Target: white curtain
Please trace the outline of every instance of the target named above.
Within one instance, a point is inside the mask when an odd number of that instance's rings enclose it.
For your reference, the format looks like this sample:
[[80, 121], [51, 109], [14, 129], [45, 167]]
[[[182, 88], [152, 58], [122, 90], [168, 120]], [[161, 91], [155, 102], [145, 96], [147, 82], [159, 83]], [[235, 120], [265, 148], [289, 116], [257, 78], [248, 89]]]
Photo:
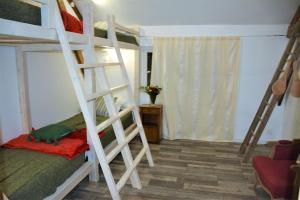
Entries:
[[[286, 97], [287, 97], [286, 100], [284, 113], [283, 118], [283, 125], [282, 138], [285, 139], [291, 139], [300, 138], [300, 114], [299, 116], [300, 110], [300, 98], [292, 96], [290, 93], [290, 86], [289, 86]], [[300, 77], [300, 73], [298, 69], [298, 77]]]
[[163, 87], [162, 93], [158, 97], [158, 103], [164, 104], [164, 137], [170, 139], [188, 139], [222, 141], [223, 140], [231, 140], [233, 137], [234, 120], [236, 107], [240, 59], [240, 38], [236, 37], [211, 37], [165, 38], [154, 38], [153, 51], [153, 60], [151, 78], [151, 83]]

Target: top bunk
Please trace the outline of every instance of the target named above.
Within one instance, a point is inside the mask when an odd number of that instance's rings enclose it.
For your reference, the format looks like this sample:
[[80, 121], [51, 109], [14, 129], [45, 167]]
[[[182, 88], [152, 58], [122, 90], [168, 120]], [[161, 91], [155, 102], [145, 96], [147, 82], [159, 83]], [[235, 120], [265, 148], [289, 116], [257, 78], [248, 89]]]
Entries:
[[[3, 45], [8, 44], [12, 45], [17, 44], [38, 44], [45, 43], [49, 44], [54, 43], [59, 43], [58, 36], [55, 27], [54, 14], [54, 10], [56, 6], [56, 0], [0, 0], [0, 44]], [[139, 33], [116, 23], [113, 23], [118, 33], [116, 33], [119, 43], [120, 48], [131, 49], [139, 49], [137, 38]], [[109, 22], [101, 22], [95, 23], [91, 22], [87, 22], [87, 24], [94, 24], [94, 41], [95, 47], [108, 47], [112, 46], [112, 41], [107, 38], [107, 29], [110, 25]], [[85, 44], [89, 42], [89, 35], [73, 32], [66, 32], [70, 43], [76, 45]], [[61, 11], [61, 2], [65, 3], [66, 10], [68, 14], [73, 16], [81, 21], [79, 17], [80, 14], [72, 0], [58, 0], [60, 9]], [[86, 24], [84, 16], [83, 26]], [[92, 11], [91, 7], [88, 11]]]

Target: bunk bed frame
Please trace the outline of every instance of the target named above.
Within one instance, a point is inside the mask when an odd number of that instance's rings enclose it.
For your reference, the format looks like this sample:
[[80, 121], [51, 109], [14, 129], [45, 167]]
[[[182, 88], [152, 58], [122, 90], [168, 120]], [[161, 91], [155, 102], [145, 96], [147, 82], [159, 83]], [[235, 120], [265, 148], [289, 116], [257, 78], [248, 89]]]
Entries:
[[[30, 48], [28, 49], [25, 48], [24, 51], [53, 51], [62, 50], [59, 44], [59, 40], [58, 35], [56, 31], [55, 25], [55, 21], [53, 15], [56, 2], [51, 0], [26, 0], [29, 1], [36, 2], [41, 4], [41, 12], [42, 22], [41, 26], [24, 23], [0, 18], [0, 27], [6, 27], [0, 30], [0, 43], [13, 45], [20, 44], [31, 44]], [[80, 49], [80, 45], [87, 44], [89, 40], [89, 36], [85, 34], [80, 34], [72, 32], [67, 32], [68, 41], [72, 44], [72, 48], [76, 49]], [[96, 48], [112, 47], [112, 42], [110, 39], [97, 37], [93, 36], [94, 43]], [[121, 25], [117, 23], [113, 24], [116, 28], [129, 34], [139, 35], [139, 32]], [[139, 46], [125, 42], [119, 41], [119, 48], [139, 50]], [[43, 44], [43, 47], [38, 44]], [[32, 45], [33, 44], [37, 44], [37, 45]]]
[[[26, 69], [26, 52], [46, 52], [63, 51], [57, 31], [53, 14], [57, 8], [57, 4], [56, 0], [27, 0], [41, 5], [42, 26], [38, 26], [0, 18], [0, 27], [6, 27], [0, 29], [0, 46], [14, 46], [16, 49], [16, 57], [19, 97], [22, 125], [22, 131], [26, 133], [30, 131], [32, 126], [31, 125]], [[88, 161], [86, 162], [78, 169], [61, 185], [57, 189], [55, 193], [44, 199], [49, 200], [54, 200], [61, 199], [65, 196], [89, 174], [89, 180], [95, 182], [99, 180], [99, 163], [91, 138], [87, 133], [87, 139], [91, 149], [87, 153]], [[95, 47], [103, 48], [115, 46], [112, 39], [100, 38], [93, 35], [88, 35], [89, 33], [84, 30], [84, 34], [79, 34], [65, 31], [68, 40], [72, 50], [82, 50], [84, 45], [88, 44], [91, 40]], [[92, 9], [80, 4], [86, 0], [77, 0], [76, 4], [83, 15], [84, 28], [94, 24], [91, 15]], [[127, 28], [114, 22], [114, 18], [111, 16], [108, 17], [108, 27], [113, 27], [127, 33], [134, 34], [138, 36], [138, 32]], [[139, 47], [140, 46], [124, 42], [118, 41], [117, 42], [120, 48], [136, 50], [136, 56], [138, 55]], [[90, 77], [86, 77], [92, 75], [86, 72], [85, 76], [87, 88], [88, 90], [92, 90], [93, 81]], [[118, 144], [116, 140], [115, 140], [104, 149], [106, 155], [114, 149]], [[136, 127], [135, 123], [125, 130], [125, 135], [127, 135]], [[91, 101], [88, 107], [95, 109], [95, 101]], [[153, 166], [152, 158], [150, 153], [152, 164], [148, 159], [150, 166]]]

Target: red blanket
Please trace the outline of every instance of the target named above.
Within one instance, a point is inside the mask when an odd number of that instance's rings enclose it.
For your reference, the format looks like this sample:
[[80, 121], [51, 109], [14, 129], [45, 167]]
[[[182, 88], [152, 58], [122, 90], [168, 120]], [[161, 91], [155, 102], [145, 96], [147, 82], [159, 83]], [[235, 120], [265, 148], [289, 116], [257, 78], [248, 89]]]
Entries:
[[[76, 131], [65, 137], [60, 140], [58, 145], [49, 144], [42, 142], [37, 143], [33, 141], [28, 141], [28, 138], [27, 140], [29, 134], [23, 134], [16, 138], [11, 140], [7, 143], [3, 145], [3, 146], [7, 148], [20, 149], [24, 149], [42, 152], [44, 153], [58, 155], [65, 157], [70, 160], [89, 149], [89, 145], [87, 144], [86, 135], [86, 129], [82, 129], [78, 131]], [[101, 138], [106, 133], [102, 132], [98, 134]]]
[[[66, 138], [78, 139], [84, 141], [86, 144], [87, 142], [87, 135], [86, 128], [84, 128], [80, 130], [72, 133], [65, 137], [68, 137]], [[98, 134], [101, 139], [105, 134], [105, 131], [101, 131], [103, 132], [99, 132]]]
[[62, 18], [65, 28], [66, 31], [74, 32], [77, 33], [81, 33], [82, 35], [83, 31], [83, 25], [82, 21], [80, 21], [76, 18], [67, 12], [65, 11], [61, 11], [61, 14]]

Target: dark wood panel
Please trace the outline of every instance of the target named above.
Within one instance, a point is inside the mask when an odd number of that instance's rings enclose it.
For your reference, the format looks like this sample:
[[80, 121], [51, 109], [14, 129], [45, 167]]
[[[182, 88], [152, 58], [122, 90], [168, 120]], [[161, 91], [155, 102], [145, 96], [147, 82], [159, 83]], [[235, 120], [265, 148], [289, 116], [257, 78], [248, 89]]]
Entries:
[[159, 143], [161, 139], [162, 135], [162, 112], [163, 107], [162, 105], [152, 104], [146, 104], [140, 106], [140, 114], [143, 126], [144, 126], [145, 133], [149, 143]]

